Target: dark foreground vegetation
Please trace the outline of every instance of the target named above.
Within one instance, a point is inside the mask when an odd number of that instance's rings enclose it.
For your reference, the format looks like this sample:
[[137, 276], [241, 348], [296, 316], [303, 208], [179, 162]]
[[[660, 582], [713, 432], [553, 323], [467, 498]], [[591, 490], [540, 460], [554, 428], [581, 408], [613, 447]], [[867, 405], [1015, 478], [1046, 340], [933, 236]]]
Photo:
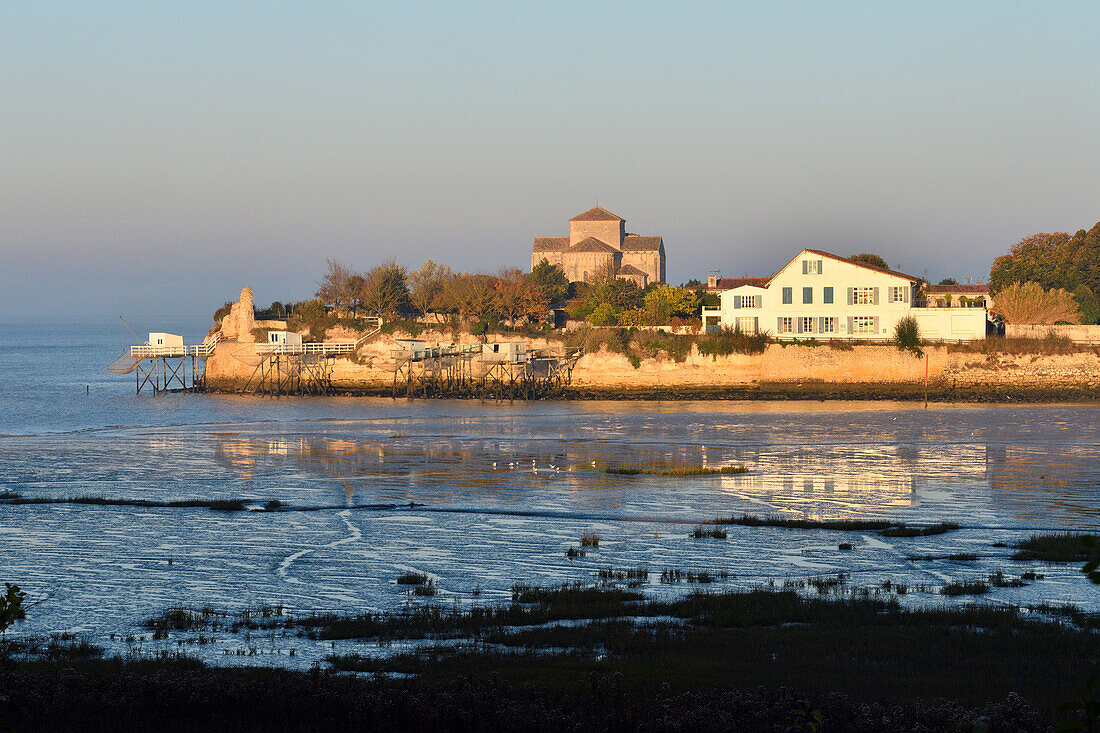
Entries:
[[887, 520], [865, 520], [853, 519], [825, 520], [794, 518], [786, 518], [778, 516], [760, 516], [748, 514], [714, 519], [716, 525], [735, 525], [755, 527], [774, 527], [794, 529], [826, 529], [840, 531], [855, 531], [859, 532], [876, 531], [886, 537], [923, 537], [941, 534], [959, 529], [960, 525], [948, 522], [942, 522], [924, 526], [912, 526], [899, 522]]
[[[810, 730], [797, 724], [820, 718], [822, 731], [1046, 731], [1068, 714], [1057, 707], [1094, 692], [1080, 692], [1100, 653], [1100, 636], [1073, 624], [1037, 620], [1012, 608], [979, 605], [955, 609], [902, 610], [895, 599], [863, 597], [833, 600], [774, 590], [691, 595], [674, 601], [652, 601], [633, 589], [568, 586], [550, 589], [517, 585], [511, 603], [467, 609], [430, 604], [400, 614], [291, 617], [275, 606], [233, 620], [250, 628], [283, 629], [325, 639], [422, 639], [424, 645], [382, 658], [333, 653], [328, 668], [302, 672], [268, 669], [219, 669], [177, 655], [148, 660], [101, 659], [77, 646], [29, 661], [0, 658], [0, 727], [12, 730], [281, 730], [353, 728], [357, 730]], [[191, 612], [176, 608], [148, 625], [165, 631], [225, 628], [231, 621], [213, 611]], [[1047, 609], [1047, 616], [1073, 620], [1074, 609]]]

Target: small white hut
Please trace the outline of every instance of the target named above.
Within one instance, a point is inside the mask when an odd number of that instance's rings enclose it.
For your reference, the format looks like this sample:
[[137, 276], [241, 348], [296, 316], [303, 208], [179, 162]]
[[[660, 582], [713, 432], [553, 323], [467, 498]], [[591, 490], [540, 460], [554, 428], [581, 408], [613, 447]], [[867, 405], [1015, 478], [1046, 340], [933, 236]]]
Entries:
[[499, 363], [518, 363], [526, 360], [526, 343], [521, 341], [499, 342], [482, 344], [482, 360], [486, 362]]
[[150, 332], [148, 342], [150, 346], [168, 348], [178, 348], [182, 349], [183, 345], [183, 339], [182, 335], [160, 332]]

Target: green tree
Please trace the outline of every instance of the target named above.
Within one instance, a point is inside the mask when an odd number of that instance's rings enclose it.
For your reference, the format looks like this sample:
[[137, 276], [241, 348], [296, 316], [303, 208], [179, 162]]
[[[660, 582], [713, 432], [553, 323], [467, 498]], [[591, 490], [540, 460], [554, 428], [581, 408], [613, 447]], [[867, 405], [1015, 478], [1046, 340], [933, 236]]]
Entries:
[[[990, 273], [989, 286], [995, 302], [999, 302], [997, 294], [1014, 283], [1034, 282], [1046, 290], [1067, 290], [1077, 295], [1078, 288], [1083, 285], [1094, 294], [1100, 292], [1100, 222], [1088, 230], [1081, 230], [1071, 236], [1067, 232], [1041, 233], [1026, 238], [1014, 245], [1008, 253], [994, 260]], [[1086, 296], [1078, 298], [1079, 318], [1080, 322], [1095, 322], [1090, 299]]]
[[528, 276], [528, 283], [543, 295], [550, 305], [558, 305], [564, 302], [569, 294], [569, 281], [565, 274], [558, 266], [550, 264], [548, 259], [544, 258], [534, 266]]
[[[577, 298], [570, 306], [570, 314], [576, 318], [583, 318], [596, 325], [613, 325], [606, 321], [618, 322], [621, 315], [625, 312], [639, 308], [643, 301], [643, 292], [634, 281], [617, 277], [613, 261], [596, 271], [583, 296]], [[599, 309], [598, 319], [604, 322], [598, 324], [590, 317]]]
[[955, 285], [959, 284], [957, 280], [953, 278], [948, 277], [940, 280], [938, 284], [941, 285]]
[[851, 254], [848, 259], [853, 262], [861, 263], [881, 268], [888, 269], [888, 265], [885, 259], [876, 254], [869, 253]]
[[894, 342], [899, 351], [908, 352], [919, 359], [925, 355], [921, 347], [921, 337], [919, 325], [913, 316], [905, 316], [895, 324], [894, 333]]

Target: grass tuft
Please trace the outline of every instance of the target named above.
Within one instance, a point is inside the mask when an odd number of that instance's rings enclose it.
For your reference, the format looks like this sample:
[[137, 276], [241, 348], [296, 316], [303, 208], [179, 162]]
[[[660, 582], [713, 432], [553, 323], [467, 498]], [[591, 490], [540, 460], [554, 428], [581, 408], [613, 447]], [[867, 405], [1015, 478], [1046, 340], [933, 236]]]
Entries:
[[1088, 545], [1090, 539], [1098, 536], [1085, 533], [1060, 532], [1047, 534], [1034, 534], [1027, 539], [1013, 545], [1018, 551], [1011, 558], [1017, 561], [1039, 560], [1058, 563], [1083, 562], [1089, 559], [1091, 551]]
[[652, 475], [682, 477], [717, 475], [734, 475], [746, 473], [750, 470], [745, 465], [730, 465], [718, 467], [682, 467], [667, 469], [639, 469], [623, 467], [605, 467], [605, 472], [609, 474], [629, 476], [638, 475]]

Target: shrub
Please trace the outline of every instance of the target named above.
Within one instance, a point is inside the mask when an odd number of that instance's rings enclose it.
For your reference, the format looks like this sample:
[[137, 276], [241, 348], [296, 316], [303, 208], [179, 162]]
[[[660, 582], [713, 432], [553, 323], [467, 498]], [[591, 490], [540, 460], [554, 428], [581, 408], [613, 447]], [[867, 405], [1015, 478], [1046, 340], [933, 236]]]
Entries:
[[586, 547], [599, 548], [600, 537], [598, 533], [586, 530], [582, 534], [580, 543], [582, 548], [588, 548]]
[[727, 538], [727, 533], [725, 530], [717, 528], [709, 528], [701, 526], [696, 526], [689, 536], [697, 539], [702, 538], [725, 539]]
[[972, 581], [954, 582], [946, 583], [940, 590], [941, 595], [953, 597], [963, 595], [981, 595], [986, 593], [990, 590], [990, 586], [986, 583], [982, 581]]
[[429, 577], [425, 574], [410, 571], [399, 576], [396, 581], [398, 585], [423, 585], [429, 582]]
[[924, 353], [921, 347], [921, 338], [919, 326], [915, 318], [911, 316], [906, 316], [895, 323], [894, 334], [894, 342], [899, 351], [908, 352], [918, 358], [924, 357]]
[[1062, 289], [1045, 290], [1040, 284], [1033, 282], [1017, 282], [1009, 285], [994, 295], [994, 310], [1003, 317], [1006, 323], [1017, 324], [1053, 324], [1059, 321], [1077, 323], [1079, 315], [1079, 304], [1072, 294]]

